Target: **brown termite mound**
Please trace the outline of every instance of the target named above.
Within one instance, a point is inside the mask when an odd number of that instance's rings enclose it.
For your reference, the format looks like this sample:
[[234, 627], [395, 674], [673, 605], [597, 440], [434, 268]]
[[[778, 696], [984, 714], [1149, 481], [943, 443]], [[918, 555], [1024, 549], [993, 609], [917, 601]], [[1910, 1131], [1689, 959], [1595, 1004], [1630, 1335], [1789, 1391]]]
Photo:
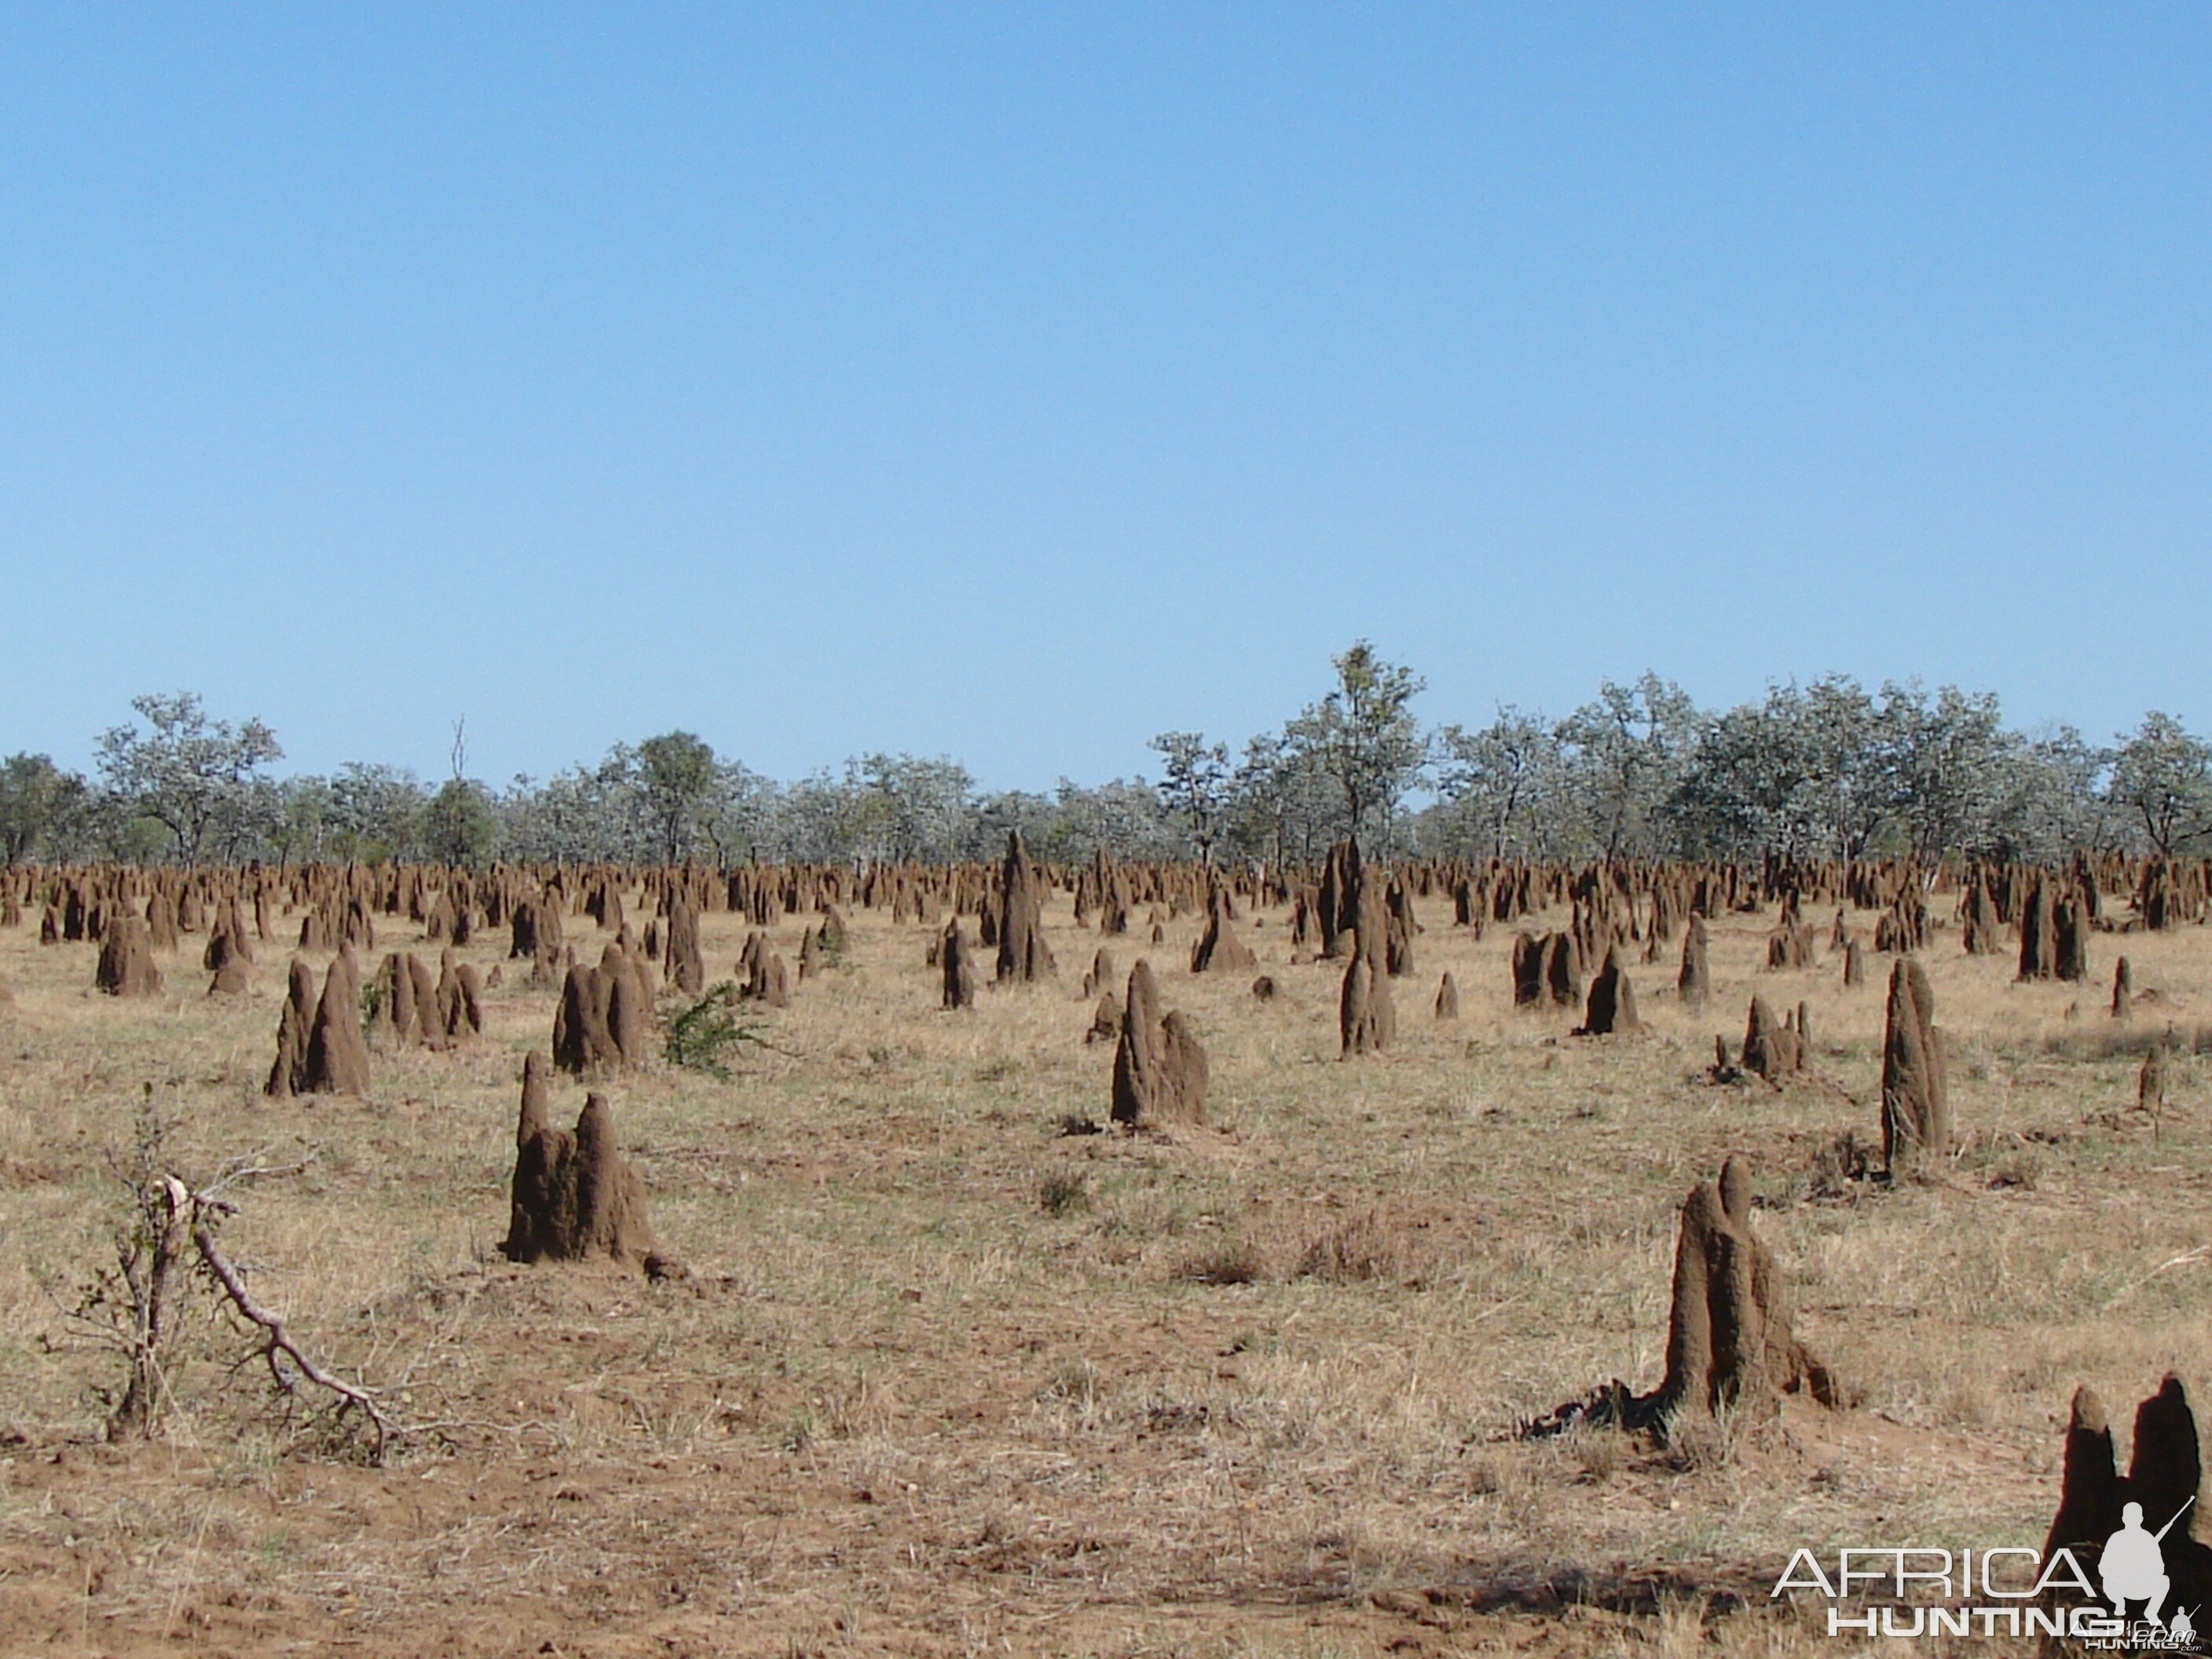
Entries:
[[294, 956], [288, 969], [288, 995], [280, 1014], [276, 1059], [263, 1092], [271, 1098], [287, 1098], [305, 1091], [305, 1073], [307, 1042], [315, 1012], [315, 992], [312, 970], [303, 959]]
[[1091, 967], [1085, 971], [1080, 989], [1080, 996], [1085, 1001], [1111, 988], [1116, 977], [1111, 953], [1104, 947], [1100, 945], [1096, 951]]
[[1434, 1004], [1434, 1018], [1440, 1022], [1458, 1019], [1460, 1013], [1459, 997], [1452, 975], [1448, 971], [1442, 975]]
[[1686, 1006], [1702, 1006], [1709, 994], [1708, 935], [1705, 917], [1692, 913], [1686, 930], [1677, 984], [1678, 999]]
[[1216, 971], [1249, 972], [1258, 965], [1255, 953], [1237, 938], [1221, 889], [1216, 888], [1209, 902], [1207, 927], [1193, 949], [1190, 968], [1194, 975]]
[[308, 1036], [301, 1093], [367, 1097], [370, 1088], [369, 1055], [361, 1022], [359, 969], [350, 945], [343, 945], [328, 969]]
[[[2177, 1616], [2184, 1613], [2201, 1630], [2212, 1600], [2212, 1549], [2204, 1541], [2201, 1449], [2192, 1409], [2181, 1381], [2171, 1373], [2136, 1411], [2128, 1473], [2121, 1476], [2106, 1410], [2091, 1388], [2076, 1389], [2065, 1439], [2061, 1498], [2042, 1553], [2046, 1565], [2058, 1549], [2068, 1549], [2092, 1582], [2124, 1590], [2130, 1617], [2154, 1615], [2142, 1603], [2156, 1596], [2156, 1614], [2171, 1632]], [[2138, 1529], [2154, 1543], [2143, 1555], [2159, 1564], [2134, 1590], [2117, 1571], [2108, 1584], [2104, 1577], [2105, 1550], [2127, 1530]]]
[[1591, 981], [1583, 1024], [1574, 1034], [1579, 1036], [1637, 1035], [1644, 1029], [1637, 1011], [1632, 985], [1621, 964], [1620, 945], [1609, 945], [1600, 973]]
[[1390, 1045], [1397, 1034], [1395, 1006], [1385, 962], [1389, 924], [1387, 909], [1373, 874], [1362, 878], [1355, 872], [1353, 948], [1340, 989], [1340, 1032], [1341, 1057], [1380, 1052]]
[[1118, 1042], [1122, 1031], [1122, 1008], [1121, 1001], [1110, 990], [1101, 994], [1094, 1012], [1093, 1019], [1085, 1035], [1085, 1044]]
[[573, 1131], [553, 1128], [549, 1121], [549, 1092], [541, 1055], [532, 1054], [526, 1060], [511, 1199], [510, 1230], [500, 1249], [509, 1260], [520, 1263], [602, 1259], [640, 1266], [656, 1275], [660, 1259], [655, 1249], [643, 1181], [619, 1152], [611, 1109], [604, 1096], [591, 1092]]
[[973, 1008], [975, 993], [974, 963], [957, 915], [946, 924], [938, 955], [941, 977], [941, 1007], [948, 1011]]
[[2138, 1071], [2136, 1105], [2139, 1109], [2156, 1117], [2163, 1112], [2166, 1101], [2166, 1049], [2162, 1044], [2154, 1045], [2146, 1054]]
[[1178, 1012], [1162, 1016], [1157, 987], [1148, 963], [1140, 958], [1131, 971], [1113, 1073], [1110, 1113], [1114, 1121], [1131, 1129], [1204, 1122], [1208, 1085], [1208, 1070], [1204, 1051]]
[[1717, 1182], [1699, 1182], [1688, 1195], [1680, 1212], [1667, 1350], [1667, 1373], [1658, 1392], [1642, 1403], [1650, 1425], [1663, 1440], [1683, 1423], [1726, 1407], [1755, 1420], [1775, 1414], [1783, 1393], [1805, 1393], [1825, 1407], [1838, 1403], [1835, 1379], [1793, 1333], [1791, 1297], [1781, 1267], [1752, 1226], [1749, 1171], [1741, 1158], [1729, 1158]]
[[1934, 997], [1926, 973], [1917, 958], [1907, 955], [1894, 965], [1889, 984], [1881, 1087], [1883, 1151], [1886, 1165], [1894, 1172], [1928, 1156], [1942, 1157], [1949, 1151], [1952, 1132], [1942, 1036], [1933, 1023]]
[[415, 993], [415, 979], [409, 968], [410, 957], [397, 951], [387, 953], [371, 981], [374, 1000], [369, 1034], [374, 1047], [388, 1051], [402, 1048], [421, 1036]]
[[2128, 1019], [2132, 1012], [2134, 1000], [2131, 965], [2129, 958], [2122, 955], [2116, 962], [2110, 1008], [2112, 1018], [2123, 1020]]
[[705, 969], [698, 913], [695, 906], [678, 895], [669, 899], [665, 960], [670, 979], [684, 994], [695, 997], [702, 994], [705, 985]]
[[1755, 996], [1751, 1000], [1741, 1060], [1741, 1069], [1778, 1086], [1805, 1068], [1807, 1055], [1789, 1016], [1778, 1021], [1763, 998]]
[[1057, 968], [1043, 933], [1042, 919], [1042, 884], [1017, 830], [1009, 833], [1008, 848], [1001, 870], [995, 979], [1025, 982], [1054, 975]]
[[468, 1041], [482, 1032], [483, 1020], [481, 1003], [482, 979], [474, 964], [457, 961], [451, 946], [441, 951], [440, 975], [434, 994], [434, 1012], [440, 1032], [447, 1046]]
[[133, 913], [115, 917], [106, 927], [95, 970], [95, 988], [106, 994], [117, 996], [155, 996], [162, 992], [162, 975], [154, 960], [151, 933], [145, 921]]

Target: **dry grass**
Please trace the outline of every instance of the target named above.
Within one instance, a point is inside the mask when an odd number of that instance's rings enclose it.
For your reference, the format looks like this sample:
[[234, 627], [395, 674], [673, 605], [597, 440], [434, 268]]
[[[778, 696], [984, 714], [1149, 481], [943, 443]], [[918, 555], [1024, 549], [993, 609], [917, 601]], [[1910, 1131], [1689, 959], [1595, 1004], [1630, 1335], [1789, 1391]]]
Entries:
[[[2212, 1334], [2204, 1085], [2185, 1040], [2157, 1127], [2132, 1109], [2140, 1042], [2212, 1022], [2212, 939], [2129, 937], [2136, 981], [2164, 1000], [2118, 1033], [2094, 988], [2024, 987], [1942, 934], [1929, 952], [1966, 1146], [1931, 1181], [1886, 1188], [1841, 1139], [1875, 1139], [1882, 988], [1843, 990], [1838, 964], [1769, 975], [1758, 916], [1715, 927], [1710, 1010], [1677, 1007], [1669, 964], [1636, 972], [1650, 1037], [1587, 1042], [1507, 1006], [1506, 934], [1470, 940], [1431, 902], [1394, 1052], [1352, 1065], [1336, 1060], [1333, 970], [1291, 963], [1279, 913], [1241, 925], [1284, 994], [1256, 1005], [1249, 978], [1183, 974], [1195, 917], [1147, 954], [1210, 1051], [1214, 1126], [1152, 1137], [1064, 1133], [1069, 1121], [1103, 1121], [1110, 1053], [1082, 1043], [1091, 1012], [1073, 987], [986, 991], [970, 1015], [939, 1012], [921, 931], [858, 914], [844, 962], [805, 987], [728, 1083], [678, 1069], [616, 1080], [607, 1091], [684, 1279], [508, 1267], [499, 1260], [520, 1054], [550, 1032], [552, 994], [513, 982], [489, 995], [486, 1039], [461, 1054], [380, 1058], [374, 1102], [263, 1103], [284, 952], [265, 948], [246, 1004], [212, 1004], [184, 957], [160, 1004], [126, 1006], [91, 993], [92, 950], [0, 936], [0, 1647], [111, 1652], [347, 1650], [370, 1653], [1363, 1654], [1540, 1643], [1553, 1652], [1832, 1651], [1764, 1591], [1795, 1545], [1936, 1536], [2036, 1542], [2055, 1501], [2058, 1423], [2076, 1381], [2132, 1401], [2170, 1367], [2191, 1374]], [[172, 1106], [188, 1169], [262, 1145], [317, 1149], [309, 1174], [252, 1194], [228, 1237], [300, 1334], [447, 1426], [376, 1470], [302, 1449], [250, 1379], [224, 1376], [219, 1327], [191, 1334], [165, 1442], [121, 1450], [96, 1443], [109, 1356], [41, 1347], [67, 1334], [42, 1284], [79, 1278], [118, 1212], [106, 1164], [148, 1080]], [[1514, 1426], [1614, 1376], [1649, 1388], [1660, 1370], [1674, 1205], [1733, 1151], [1756, 1160], [1761, 1229], [1796, 1273], [1802, 1327], [1859, 1397], [1763, 1443], [1724, 1425], [1663, 1458], [1608, 1432], [1519, 1443]], [[1786, 1093], [1703, 1081], [1715, 1030], [1738, 1035], [1750, 991], [1812, 1007], [1818, 1079]], [[708, 916], [709, 968], [727, 968], [743, 928]], [[1441, 1026], [1425, 1011], [1448, 968], [1466, 1013]], [[1064, 962], [1088, 956], [1061, 900], [1050, 915]]]

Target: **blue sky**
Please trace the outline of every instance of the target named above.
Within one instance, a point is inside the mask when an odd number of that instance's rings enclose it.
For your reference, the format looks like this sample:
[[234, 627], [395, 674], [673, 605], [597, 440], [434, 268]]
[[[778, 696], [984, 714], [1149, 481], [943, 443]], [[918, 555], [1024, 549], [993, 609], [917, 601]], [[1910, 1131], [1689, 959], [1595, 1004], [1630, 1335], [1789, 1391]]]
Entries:
[[2015, 724], [2069, 718], [2101, 738], [2154, 706], [2212, 725], [2204, 672], [2212, 466], [2212, 9], [2176, 6], [1201, 6], [6, 7], [0, 14], [0, 743], [80, 763], [139, 690], [198, 689], [215, 714], [269, 720], [297, 769], [386, 758], [442, 775], [452, 719], [467, 715], [472, 771], [542, 774], [672, 726], [784, 777], [870, 749], [955, 754], [997, 787], [1144, 769], [1149, 735], [1174, 726], [1241, 739], [1323, 690], [1330, 654], [1362, 635], [1427, 676], [1425, 715], [1479, 723], [1507, 700], [1562, 714], [1606, 676], [1660, 671], [1712, 706], [1830, 670], [1996, 690]]

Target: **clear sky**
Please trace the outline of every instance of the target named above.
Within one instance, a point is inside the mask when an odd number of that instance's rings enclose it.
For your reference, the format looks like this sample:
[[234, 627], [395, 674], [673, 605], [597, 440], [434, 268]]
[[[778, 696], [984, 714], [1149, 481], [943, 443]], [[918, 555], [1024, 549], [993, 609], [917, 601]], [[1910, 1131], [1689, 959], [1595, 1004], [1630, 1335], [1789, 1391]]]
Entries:
[[298, 770], [379, 758], [443, 775], [451, 720], [467, 715], [473, 772], [543, 774], [672, 726], [781, 777], [872, 749], [953, 754], [1000, 787], [1146, 769], [1149, 735], [1174, 726], [1241, 739], [1322, 691], [1330, 654], [1361, 635], [1428, 677], [1424, 716], [1481, 723], [1502, 700], [1563, 713], [1606, 676], [1657, 669], [1712, 706], [1830, 670], [1996, 690], [2015, 724], [2071, 718], [2100, 739], [2157, 706], [2205, 726], [2212, 564], [2212, 9], [2201, 5], [865, 5], [6, 6], [0, 27], [0, 744], [82, 764], [137, 691], [198, 689], [215, 714], [269, 720]]

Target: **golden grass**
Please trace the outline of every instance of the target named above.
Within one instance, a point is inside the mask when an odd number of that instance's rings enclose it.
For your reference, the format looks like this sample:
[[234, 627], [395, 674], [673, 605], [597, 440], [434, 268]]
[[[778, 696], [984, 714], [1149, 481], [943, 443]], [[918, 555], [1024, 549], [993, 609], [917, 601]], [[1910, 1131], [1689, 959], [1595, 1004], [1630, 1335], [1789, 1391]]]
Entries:
[[[2132, 1402], [2171, 1367], [2191, 1376], [2212, 1333], [2203, 1061], [2178, 1058], [2159, 1125], [2131, 1112], [2139, 1048], [2112, 1041], [2099, 988], [2014, 986], [2004, 958], [1967, 959], [1948, 932], [1929, 951], [1965, 1147], [1934, 1181], [1896, 1188], [1815, 1180], [1820, 1155], [1847, 1131], [1875, 1139], [1882, 987], [1843, 991], [1838, 965], [1765, 973], [1761, 917], [1715, 926], [1710, 1009], [1676, 1006], [1669, 959], [1633, 970], [1651, 1036], [1585, 1042], [1508, 1006], [1507, 933], [1471, 940], [1430, 902], [1392, 1053], [1352, 1064], [1336, 1059], [1334, 969], [1292, 963], [1280, 913], [1239, 924], [1284, 994], [1258, 1005], [1244, 975], [1185, 974], [1196, 918], [1172, 922], [1165, 946], [1109, 942], [1121, 969], [1147, 954], [1209, 1048], [1214, 1126], [1164, 1136], [1062, 1135], [1068, 1117], [1103, 1118], [1110, 1053], [1081, 1042], [1091, 1011], [1074, 990], [1097, 938], [1073, 928], [1063, 896], [1049, 914], [1062, 984], [984, 992], [972, 1014], [939, 1012], [921, 930], [856, 914], [845, 963], [805, 987], [730, 1084], [665, 1069], [604, 1085], [684, 1279], [658, 1285], [611, 1270], [514, 1269], [499, 1260], [520, 1054], [550, 1033], [553, 993], [512, 982], [489, 994], [485, 1038], [459, 1053], [378, 1058], [374, 1101], [263, 1102], [285, 951], [264, 946], [246, 1003], [206, 1000], [191, 938], [159, 1003], [119, 1004], [91, 991], [93, 950], [0, 938], [0, 1647], [111, 1652], [347, 1650], [353, 1652], [1361, 1654], [1540, 1643], [1554, 1652], [1811, 1651], [1833, 1646], [1764, 1595], [1790, 1548], [1842, 1541], [2038, 1542], [2055, 1501], [2058, 1425], [2075, 1382]], [[47, 1285], [81, 1280], [118, 1212], [108, 1164], [148, 1080], [173, 1112], [188, 1171], [261, 1145], [317, 1151], [307, 1175], [253, 1192], [226, 1237], [301, 1337], [447, 1427], [374, 1469], [302, 1451], [267, 1414], [254, 1376], [225, 1376], [219, 1325], [188, 1335], [165, 1440], [125, 1449], [96, 1443], [112, 1356], [70, 1350]], [[1616, 1376], [1646, 1389], [1660, 1372], [1674, 1205], [1730, 1151], [1754, 1158], [1764, 1233], [1796, 1274], [1802, 1329], [1856, 1393], [1850, 1412], [1790, 1413], [1782, 1438], [1701, 1443], [1666, 1455], [1597, 1431], [1527, 1443], [1516, 1425]], [[1715, 1030], [1737, 1039], [1749, 993], [1812, 1010], [1818, 1079], [1785, 1093], [1704, 1082]], [[2138, 984], [2161, 993], [2131, 1031], [2212, 1020], [2212, 951], [2197, 931], [2124, 939]], [[710, 970], [727, 971], [744, 927], [707, 917]], [[1427, 1007], [1448, 968], [1466, 1013], [1439, 1026]], [[775, 934], [795, 961], [800, 917]]]

